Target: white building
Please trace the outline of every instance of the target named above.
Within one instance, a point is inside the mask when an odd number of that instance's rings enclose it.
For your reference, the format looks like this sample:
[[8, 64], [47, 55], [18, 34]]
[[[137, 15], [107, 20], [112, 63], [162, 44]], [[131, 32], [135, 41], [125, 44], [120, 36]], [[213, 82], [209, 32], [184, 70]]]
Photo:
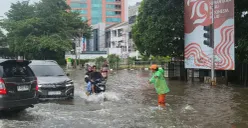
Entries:
[[109, 48], [108, 53], [111, 54], [116, 54], [121, 56], [126, 55], [128, 54], [129, 50], [128, 33], [128, 22], [124, 22], [120, 23], [110, 26], [106, 28], [106, 36], [107, 40], [106, 41], [108, 44]]
[[109, 46], [106, 45], [105, 38], [105, 30], [106, 24], [104, 23], [99, 23], [95, 25], [92, 25], [92, 38], [88, 41], [87, 42], [87, 50], [85, 51], [107, 51], [107, 47]]
[[108, 50], [108, 54], [116, 54], [121, 56], [121, 58], [134, 57], [136, 57], [140, 54], [138, 52], [134, 50], [134, 44], [129, 40], [130, 34], [129, 36], [130, 32], [129, 27], [130, 27], [128, 22], [124, 22], [116, 24], [115, 24], [106, 28], [106, 44], [107, 44], [109, 48]]

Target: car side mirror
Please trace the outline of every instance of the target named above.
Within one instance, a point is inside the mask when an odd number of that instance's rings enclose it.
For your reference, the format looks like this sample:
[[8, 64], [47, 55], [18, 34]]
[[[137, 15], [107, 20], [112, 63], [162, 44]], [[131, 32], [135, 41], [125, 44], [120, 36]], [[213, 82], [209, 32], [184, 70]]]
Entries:
[[68, 76], [70, 76], [70, 74], [68, 73], [65, 74]]

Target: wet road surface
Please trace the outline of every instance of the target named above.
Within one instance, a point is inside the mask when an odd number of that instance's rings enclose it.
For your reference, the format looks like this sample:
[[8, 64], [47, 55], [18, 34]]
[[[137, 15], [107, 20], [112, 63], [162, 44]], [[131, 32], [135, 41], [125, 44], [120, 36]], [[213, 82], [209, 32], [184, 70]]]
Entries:
[[168, 81], [171, 91], [167, 96], [167, 106], [166, 110], [159, 110], [153, 109], [157, 104], [157, 96], [153, 87], [153, 86], [146, 84], [150, 74], [146, 71], [120, 71], [112, 73], [107, 84], [107, 90], [105, 93], [88, 97], [85, 94], [84, 74], [82, 70], [72, 72], [71, 77], [75, 83], [75, 96], [74, 100], [67, 100], [53, 101], [41, 103], [18, 114], [13, 113], [6, 115], [1, 115], [0, 124], [0, 128], [248, 128], [248, 89], [242, 88], [236, 88], [224, 86], [219, 86], [214, 88], [204, 84], [194, 83], [194, 84], [176, 81]]

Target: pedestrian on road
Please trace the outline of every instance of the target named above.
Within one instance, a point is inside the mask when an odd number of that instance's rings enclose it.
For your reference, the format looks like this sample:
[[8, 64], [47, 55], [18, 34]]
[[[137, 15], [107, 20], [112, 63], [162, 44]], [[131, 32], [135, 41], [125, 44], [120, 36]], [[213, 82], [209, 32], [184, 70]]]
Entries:
[[70, 69], [72, 65], [72, 59], [69, 57], [66, 58], [67, 69]]
[[165, 108], [166, 104], [166, 94], [171, 91], [170, 90], [167, 84], [163, 74], [164, 74], [164, 70], [163, 72], [162, 69], [157, 66], [159, 65], [153, 64], [155, 65], [151, 65], [150, 69], [153, 73], [153, 74], [150, 80], [149, 79], [149, 83], [154, 85], [156, 92], [158, 95], [158, 107]]

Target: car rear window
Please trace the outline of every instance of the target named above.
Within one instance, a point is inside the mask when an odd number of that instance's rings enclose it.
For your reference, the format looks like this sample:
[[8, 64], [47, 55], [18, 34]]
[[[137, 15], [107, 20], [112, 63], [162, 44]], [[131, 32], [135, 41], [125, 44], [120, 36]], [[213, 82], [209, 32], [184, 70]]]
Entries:
[[65, 76], [63, 69], [59, 66], [57, 65], [30, 65], [31, 68], [35, 75], [40, 77], [51, 76]]
[[14, 64], [2, 65], [3, 75], [3, 77], [29, 77], [34, 76], [34, 75], [31, 69], [29, 68], [31, 67], [20, 65], [16, 63], [17, 64]]

